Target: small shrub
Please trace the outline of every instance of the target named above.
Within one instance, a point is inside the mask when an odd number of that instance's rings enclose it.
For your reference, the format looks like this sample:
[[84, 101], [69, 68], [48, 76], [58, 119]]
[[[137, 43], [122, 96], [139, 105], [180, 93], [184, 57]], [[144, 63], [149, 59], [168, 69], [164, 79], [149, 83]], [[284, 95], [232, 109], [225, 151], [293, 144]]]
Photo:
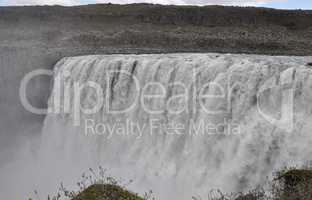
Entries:
[[287, 169], [289, 170], [284, 170], [278, 173], [273, 183], [273, 189], [272, 193], [273, 193], [274, 200], [307, 200], [312, 199], [312, 170], [310, 169]]
[[[108, 175], [106, 170], [100, 166], [97, 171], [91, 168], [86, 172], [82, 174], [81, 179], [78, 183], [77, 181], [78, 190], [76, 191], [69, 190], [65, 187], [63, 183], [61, 183], [57, 193], [55, 195], [47, 197], [47, 200], [59, 200], [63, 199], [78, 200], [154, 200], [153, 196], [152, 191], [145, 193], [144, 198], [140, 197], [136, 194], [129, 192], [124, 188], [133, 182], [131, 180], [125, 184], [120, 181]], [[37, 191], [35, 189], [34, 194], [35, 197], [34, 200], [41, 200]], [[29, 200], [33, 200], [31, 197]]]
[[90, 186], [75, 197], [71, 200], [145, 200], [136, 194], [134, 194], [121, 187], [116, 185], [106, 184], [96, 184]]
[[254, 190], [252, 191], [251, 191], [245, 194], [242, 194], [235, 198], [235, 200], [266, 200], [270, 199], [266, 196], [265, 191], [261, 190]]

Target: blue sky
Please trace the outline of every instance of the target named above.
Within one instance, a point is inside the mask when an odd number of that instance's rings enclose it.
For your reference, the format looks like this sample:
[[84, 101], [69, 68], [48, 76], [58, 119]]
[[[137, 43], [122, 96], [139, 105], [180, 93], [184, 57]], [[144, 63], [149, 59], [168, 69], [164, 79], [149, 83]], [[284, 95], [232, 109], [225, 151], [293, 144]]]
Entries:
[[230, 5], [253, 6], [258, 6], [275, 8], [288, 9], [312, 9], [312, 0], [0, 0], [0, 6], [13, 5], [52, 5], [56, 4], [61, 5], [68, 5], [66, 6], [73, 5], [89, 4], [98, 3], [109, 3], [107, 2], [115, 3], [119, 3], [123, 4], [126, 3], [145, 2], [165, 4], [180, 4], [203, 5], [217, 4], [222, 5]]
[[289, 1], [281, 2], [273, 2], [265, 4], [265, 6], [269, 7], [285, 9], [312, 9], [312, 0], [287, 0]]

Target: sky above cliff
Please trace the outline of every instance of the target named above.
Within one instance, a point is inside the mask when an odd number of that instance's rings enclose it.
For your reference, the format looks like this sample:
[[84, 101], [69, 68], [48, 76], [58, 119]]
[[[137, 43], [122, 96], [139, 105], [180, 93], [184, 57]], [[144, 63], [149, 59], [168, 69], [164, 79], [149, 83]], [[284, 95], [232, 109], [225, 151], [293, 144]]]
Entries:
[[275, 8], [288, 9], [312, 9], [312, 0], [0, 0], [0, 6], [15, 5], [64, 5], [68, 6], [73, 5], [78, 5], [100, 3], [110, 3], [108, 2], [115, 3], [123, 4], [130, 3], [142, 3], [140, 2], [149, 3], [167, 4], [188, 5], [227, 5], [250, 6], [258, 6]]

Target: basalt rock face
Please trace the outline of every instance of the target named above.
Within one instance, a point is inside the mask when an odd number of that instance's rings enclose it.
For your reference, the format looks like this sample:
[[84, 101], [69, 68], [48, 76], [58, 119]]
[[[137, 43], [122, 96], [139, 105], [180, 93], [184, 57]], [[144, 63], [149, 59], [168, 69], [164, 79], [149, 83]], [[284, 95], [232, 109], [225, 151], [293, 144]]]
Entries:
[[69, 49], [72, 55], [76, 47], [81, 51], [88, 51], [88, 54], [97, 52], [106, 53], [129, 53], [143, 52], [147, 53], [156, 52], [203, 52], [212, 51], [238, 53], [285, 54], [307, 55], [311, 53], [311, 49], [307, 48], [311, 43], [312, 11], [293, 11], [258, 8], [247, 8], [212, 6], [203, 7], [179, 6], [168, 6], [141, 4], [130, 5], [95, 5], [75, 7], [15, 7], [1, 8], [0, 13], [1, 36], [2, 46], [7, 45], [12, 46], [19, 45], [42, 46], [50, 49], [55, 48]]

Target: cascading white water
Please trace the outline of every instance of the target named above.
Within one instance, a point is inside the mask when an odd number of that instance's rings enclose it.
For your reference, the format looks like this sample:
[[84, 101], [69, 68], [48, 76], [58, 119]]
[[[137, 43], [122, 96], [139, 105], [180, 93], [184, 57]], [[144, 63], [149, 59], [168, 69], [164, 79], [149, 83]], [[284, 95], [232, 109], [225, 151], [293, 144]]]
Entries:
[[[125, 179], [128, 173], [141, 184], [151, 183], [159, 193], [163, 189], [163, 198], [169, 191], [176, 192], [173, 196], [189, 199], [191, 194], [201, 193], [210, 188], [220, 188], [226, 191], [235, 191], [249, 189], [263, 183], [273, 171], [290, 164], [301, 165], [312, 159], [310, 146], [312, 141], [311, 130], [311, 89], [312, 83], [311, 70], [303, 65], [307, 63], [301, 58], [206, 54], [175, 54], [171, 55], [130, 55], [88, 56], [62, 59], [57, 65], [55, 71], [56, 76], [60, 75], [62, 83], [69, 86], [70, 109], [61, 115], [49, 115], [45, 122], [45, 146], [53, 145], [52, 150], [58, 145], [62, 146], [61, 152], [65, 153], [72, 160], [102, 163], [113, 168], [117, 168]], [[94, 114], [81, 116], [79, 126], [74, 127], [74, 82], [83, 84], [92, 81], [99, 84], [103, 90], [104, 98], [104, 106]], [[294, 130], [288, 133], [264, 120], [258, 111], [267, 110], [272, 117], [283, 112], [283, 95], [283, 90], [278, 87], [284, 84], [282, 78], [294, 85], [294, 91], [296, 117]], [[92, 107], [99, 99], [94, 90], [87, 87], [81, 91], [81, 107]], [[118, 133], [118, 126], [127, 130], [127, 120], [139, 125], [143, 133], [138, 130], [127, 135], [125, 130]], [[112, 110], [135, 106], [122, 114], [108, 114], [105, 106], [111, 105]], [[203, 124], [216, 125], [217, 129], [205, 130], [198, 128]], [[164, 97], [141, 98], [144, 94], [162, 94], [163, 91]], [[66, 98], [60, 101], [60, 112], [64, 112]], [[200, 99], [201, 92], [214, 95], [205, 99]], [[167, 130], [175, 125], [184, 125], [183, 129]], [[54, 89], [54, 93], [65, 89], [61, 86]], [[53, 102], [54, 94], [49, 105], [54, 106]], [[231, 124], [236, 128], [225, 126], [224, 124]], [[110, 132], [108, 126], [116, 130]], [[277, 86], [272, 85], [272, 78]], [[108, 74], [112, 70], [119, 71]], [[158, 125], [152, 123], [157, 121]], [[193, 132], [197, 128], [198, 132]]]
[[[65, 58], [58, 62], [55, 68], [55, 80], [49, 103], [50, 112], [44, 122], [41, 150], [37, 160], [43, 178], [39, 178], [42, 182], [46, 181], [55, 184], [61, 178], [66, 181], [75, 180], [78, 172], [99, 165], [109, 169], [113, 175], [128, 180], [133, 179], [134, 183], [129, 187], [135, 191], [142, 192], [152, 189], [160, 199], [190, 199], [194, 195], [204, 195], [211, 189], [216, 188], [229, 192], [248, 190], [264, 183], [273, 172], [285, 166], [303, 165], [312, 160], [312, 138], [311, 134], [312, 126], [312, 71], [306, 64], [312, 57], [278, 57], [247, 55], [217, 54], [164, 54], [162, 55], [120, 55], [88, 56]], [[86, 111], [96, 107], [90, 115]], [[120, 113], [112, 113], [112, 111], [125, 111]], [[103, 89], [97, 92], [95, 87]]]

